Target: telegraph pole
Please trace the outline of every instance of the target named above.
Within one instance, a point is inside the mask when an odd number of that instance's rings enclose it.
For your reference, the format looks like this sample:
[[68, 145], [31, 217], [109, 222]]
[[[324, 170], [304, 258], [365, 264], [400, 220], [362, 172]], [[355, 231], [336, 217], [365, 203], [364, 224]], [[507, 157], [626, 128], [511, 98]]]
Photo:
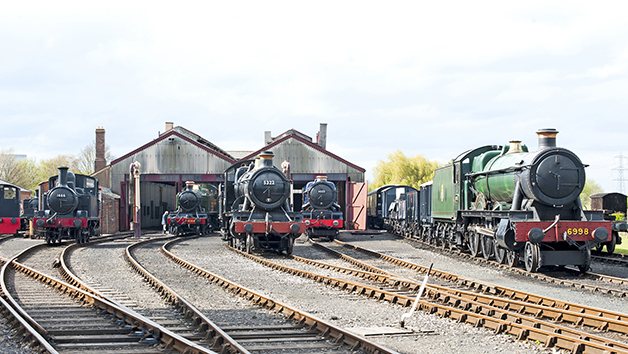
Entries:
[[627, 168], [624, 164], [624, 160], [628, 160], [628, 158], [621, 153], [617, 156], [614, 157], [619, 160], [619, 164], [618, 167], [612, 169], [613, 171], [617, 171], [617, 178], [613, 180], [618, 182], [618, 189], [619, 193], [625, 194], [625, 185], [626, 180], [624, 175], [624, 171], [628, 171], [628, 166]]

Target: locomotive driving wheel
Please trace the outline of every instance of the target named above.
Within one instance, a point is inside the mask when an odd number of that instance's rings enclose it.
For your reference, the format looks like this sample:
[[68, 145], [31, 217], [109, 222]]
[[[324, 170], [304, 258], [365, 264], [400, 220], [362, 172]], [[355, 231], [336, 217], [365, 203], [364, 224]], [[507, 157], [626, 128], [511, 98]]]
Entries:
[[495, 249], [495, 255], [496, 261], [500, 264], [504, 264], [506, 261], [506, 255], [508, 251], [507, 249], [501, 247], [496, 244], [494, 245]]
[[487, 260], [490, 260], [494, 253], [494, 243], [493, 238], [482, 234], [481, 239], [481, 245], [483, 257]]
[[480, 235], [472, 231], [468, 233], [468, 244], [470, 252], [473, 257], [477, 257], [479, 255], [480, 251]]
[[537, 272], [540, 267], [540, 247], [537, 245], [530, 242], [526, 242], [525, 249], [525, 256], [524, 258], [525, 262], [526, 270], [531, 273]]

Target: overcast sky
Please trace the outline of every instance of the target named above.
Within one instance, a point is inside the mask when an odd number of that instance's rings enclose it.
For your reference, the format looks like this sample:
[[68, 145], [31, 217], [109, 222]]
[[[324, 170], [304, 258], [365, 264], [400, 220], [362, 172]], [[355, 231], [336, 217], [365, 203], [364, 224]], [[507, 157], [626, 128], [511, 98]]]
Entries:
[[76, 154], [94, 139], [94, 130], [102, 125], [113, 154], [118, 157], [154, 139], [168, 120], [195, 132], [226, 150], [255, 150], [262, 147], [264, 131], [270, 130], [273, 136], [292, 128], [315, 138], [320, 122], [328, 123], [328, 150], [366, 169], [371, 181], [374, 164], [396, 150], [445, 162], [465, 150], [486, 144], [503, 144], [517, 138], [536, 150], [536, 129], [552, 127], [558, 129], [557, 144], [575, 152], [588, 167], [587, 176], [596, 180], [608, 192], [617, 190], [616, 173], [620, 151], [628, 157], [626, 130], [628, 113], [628, 3], [621, 1], [400, 1], [396, 2], [334, 1], [169, 2], [168, 7], [158, 2], [44, 2], [4, 2], [0, 10], [0, 146], [39, 160], [62, 154]]

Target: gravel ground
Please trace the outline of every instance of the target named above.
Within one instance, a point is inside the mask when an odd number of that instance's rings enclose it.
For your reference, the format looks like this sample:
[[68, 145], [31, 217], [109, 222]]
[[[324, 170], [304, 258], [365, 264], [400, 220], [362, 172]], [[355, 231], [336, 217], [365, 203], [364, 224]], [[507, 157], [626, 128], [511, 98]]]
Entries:
[[[307, 312], [317, 317], [348, 329], [369, 328], [396, 328], [402, 316], [407, 310], [401, 307], [351, 294], [305, 279], [269, 269], [227, 249], [218, 236], [213, 236], [182, 241], [172, 248], [173, 253], [199, 266], [240, 284]], [[388, 336], [373, 336], [369, 339], [402, 353], [459, 353], [462, 347], [465, 352], [480, 353], [552, 353], [556, 351], [543, 349], [533, 342], [518, 342], [510, 335], [496, 335], [489, 331], [458, 323], [416, 311], [412, 318], [406, 320], [406, 328], [413, 328], [416, 332], [410, 335]], [[308, 244], [303, 242], [296, 242], [294, 252], [296, 256], [307, 252]], [[390, 242], [391, 248], [395, 243], [402, 248], [409, 248], [408, 244], [401, 242]]]
[[[35, 354], [36, 352], [32, 350], [16, 339], [13, 332], [7, 325], [8, 318], [2, 317], [0, 319], [0, 353], [7, 354]], [[18, 237], [0, 239], [0, 257], [9, 259], [24, 249], [42, 241]]]

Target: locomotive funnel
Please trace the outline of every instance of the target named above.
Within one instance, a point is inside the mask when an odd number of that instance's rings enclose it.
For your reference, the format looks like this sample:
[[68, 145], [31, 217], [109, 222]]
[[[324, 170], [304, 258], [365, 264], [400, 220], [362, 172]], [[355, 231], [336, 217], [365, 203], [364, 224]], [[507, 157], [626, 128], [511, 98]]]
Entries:
[[58, 168], [59, 172], [59, 185], [62, 186], [67, 186], [67, 179], [69, 167], [60, 167]]
[[260, 163], [262, 167], [269, 167], [273, 165], [272, 160], [273, 162], [274, 154], [272, 151], [265, 151], [260, 154]]
[[194, 184], [194, 182], [192, 181], [186, 181], [186, 189], [189, 190], [193, 190]]
[[553, 128], [544, 128], [546, 129], [541, 129], [537, 131], [538, 139], [538, 149], [539, 151], [544, 149], [556, 147], [556, 136], [559, 132]]

